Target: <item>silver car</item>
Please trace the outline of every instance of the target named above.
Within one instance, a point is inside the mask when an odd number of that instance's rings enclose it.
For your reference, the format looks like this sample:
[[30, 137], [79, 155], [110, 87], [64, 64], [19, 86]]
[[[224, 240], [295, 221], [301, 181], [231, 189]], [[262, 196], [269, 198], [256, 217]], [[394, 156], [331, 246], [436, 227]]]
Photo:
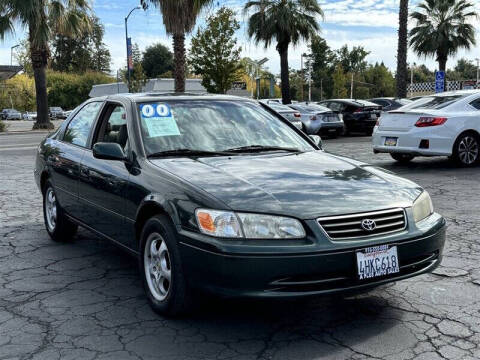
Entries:
[[24, 113], [23, 114], [22, 116], [23, 120], [34, 121], [37, 119], [37, 113], [35, 112], [28, 112], [28, 111]]
[[344, 133], [344, 125], [343, 120], [340, 114], [338, 114], [327, 108], [316, 104], [308, 103], [297, 103], [295, 104], [290, 104], [289, 107], [300, 112], [301, 117], [300, 118], [305, 132], [310, 135], [315, 134], [326, 135], [332, 137], [336, 137]]
[[18, 110], [12, 109], [3, 109], [1, 113], [1, 118], [4, 120], [20, 120], [22, 119], [22, 115], [21, 114]]
[[291, 122], [294, 126], [301, 130], [303, 130], [303, 125], [300, 119], [301, 116], [299, 112], [285, 105], [280, 104], [276, 102], [267, 102], [269, 103], [262, 102], [272, 110], [281, 115]]

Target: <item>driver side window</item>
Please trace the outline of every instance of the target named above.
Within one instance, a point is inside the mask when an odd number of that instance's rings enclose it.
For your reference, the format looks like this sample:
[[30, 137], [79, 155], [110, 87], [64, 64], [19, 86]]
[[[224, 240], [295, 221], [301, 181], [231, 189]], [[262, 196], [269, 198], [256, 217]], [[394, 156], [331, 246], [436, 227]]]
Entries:
[[128, 138], [126, 114], [125, 108], [121, 105], [115, 104], [108, 104], [103, 114], [101, 123], [97, 133], [97, 137], [93, 143], [102, 142], [117, 143], [125, 150], [128, 142]]

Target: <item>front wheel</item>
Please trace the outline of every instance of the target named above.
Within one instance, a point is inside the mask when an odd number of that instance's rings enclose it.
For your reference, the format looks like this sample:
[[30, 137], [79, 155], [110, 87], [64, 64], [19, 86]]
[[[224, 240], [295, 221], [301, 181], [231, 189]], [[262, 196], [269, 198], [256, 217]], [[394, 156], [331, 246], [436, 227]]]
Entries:
[[70, 221], [65, 215], [63, 210], [58, 203], [55, 192], [50, 182], [48, 180], [44, 188], [43, 199], [44, 220], [46, 229], [50, 237], [57, 242], [66, 242], [72, 239], [77, 231], [78, 226]]
[[479, 160], [479, 149], [480, 149], [478, 136], [472, 133], [466, 133], [459, 136], [454, 145], [453, 154], [453, 158], [457, 164], [467, 167], [475, 165]]
[[408, 154], [392, 153], [390, 154], [393, 159], [401, 163], [405, 163], [404, 164], [408, 163], [415, 158], [413, 157], [415, 156]]
[[143, 278], [143, 282], [146, 295], [150, 305], [154, 311], [162, 315], [173, 316], [177, 315], [187, 310], [190, 303], [190, 293], [183, 272], [175, 231], [168, 218], [162, 215], [157, 215], [148, 220], [145, 224], [142, 231], [141, 238], [140, 272]]

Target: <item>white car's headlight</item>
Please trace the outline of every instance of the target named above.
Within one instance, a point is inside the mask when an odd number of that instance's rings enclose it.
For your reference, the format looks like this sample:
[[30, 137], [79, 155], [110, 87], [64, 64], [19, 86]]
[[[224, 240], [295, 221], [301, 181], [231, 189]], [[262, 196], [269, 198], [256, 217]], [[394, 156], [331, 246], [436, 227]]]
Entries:
[[244, 213], [236, 213], [227, 211], [223, 211], [204, 209], [197, 209], [195, 212], [200, 231], [205, 234], [216, 237], [239, 238], [262, 239], [282, 239], [301, 238], [305, 237], [305, 231], [300, 221], [287, 217], [258, 214]]
[[433, 213], [433, 204], [429, 195], [427, 191], [423, 191], [419, 197], [414, 201], [412, 209], [413, 211], [413, 216], [416, 223], [424, 219], [429, 216]]

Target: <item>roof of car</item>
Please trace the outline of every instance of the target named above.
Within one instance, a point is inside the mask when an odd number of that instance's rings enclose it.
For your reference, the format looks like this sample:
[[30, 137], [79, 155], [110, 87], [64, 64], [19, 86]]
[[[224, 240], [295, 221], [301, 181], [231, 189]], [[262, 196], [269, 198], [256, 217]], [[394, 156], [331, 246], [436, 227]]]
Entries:
[[230, 95], [214, 94], [203, 93], [205, 94], [193, 93], [157, 92], [151, 92], [149, 93], [129, 93], [117, 94], [94, 98], [92, 99], [113, 99], [120, 99], [118, 98], [128, 99], [133, 102], [148, 102], [162, 100], [243, 100], [243, 101], [247, 100], [251, 101], [253, 100], [243, 97], [234, 96]]

